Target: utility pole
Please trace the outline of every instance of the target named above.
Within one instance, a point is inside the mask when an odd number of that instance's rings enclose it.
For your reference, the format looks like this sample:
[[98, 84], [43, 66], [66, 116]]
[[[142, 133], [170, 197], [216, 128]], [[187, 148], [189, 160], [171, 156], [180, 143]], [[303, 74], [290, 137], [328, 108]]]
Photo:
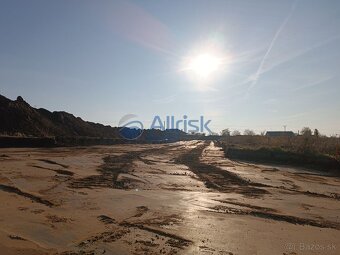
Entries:
[[286, 132], [286, 129], [287, 125], [282, 126], [284, 127], [284, 132]]

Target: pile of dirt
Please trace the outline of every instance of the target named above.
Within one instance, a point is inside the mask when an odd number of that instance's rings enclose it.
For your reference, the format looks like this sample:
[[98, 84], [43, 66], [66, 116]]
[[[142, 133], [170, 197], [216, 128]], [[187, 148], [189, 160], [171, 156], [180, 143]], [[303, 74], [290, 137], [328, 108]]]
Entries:
[[85, 121], [69, 113], [62, 111], [51, 112], [43, 108], [37, 109], [31, 106], [20, 96], [15, 100], [11, 100], [1, 95], [0, 96], [0, 134], [31, 136], [39, 137], [56, 136], [67, 136], [72, 137], [76, 136], [93, 137], [99, 137], [118, 138], [118, 128], [114, 128], [110, 126], [105, 126], [101, 124]]

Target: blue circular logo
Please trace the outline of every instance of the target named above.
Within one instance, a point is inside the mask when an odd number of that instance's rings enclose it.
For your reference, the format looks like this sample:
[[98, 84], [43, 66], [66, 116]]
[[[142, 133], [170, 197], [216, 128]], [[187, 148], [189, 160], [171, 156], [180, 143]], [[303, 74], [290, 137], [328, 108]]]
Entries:
[[132, 114], [128, 114], [123, 116], [120, 120], [118, 125], [119, 129], [119, 135], [123, 138], [127, 140], [135, 140], [139, 138], [142, 134], [144, 130], [144, 128], [142, 122], [138, 120], [132, 120], [139, 116]]

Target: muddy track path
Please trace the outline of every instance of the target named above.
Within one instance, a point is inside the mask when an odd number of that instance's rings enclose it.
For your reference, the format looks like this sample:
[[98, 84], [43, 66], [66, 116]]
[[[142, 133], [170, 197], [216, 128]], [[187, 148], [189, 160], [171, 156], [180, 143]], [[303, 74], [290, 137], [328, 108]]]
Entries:
[[198, 176], [200, 180], [204, 182], [207, 188], [217, 190], [221, 192], [236, 192], [247, 196], [254, 197], [260, 196], [269, 193], [264, 189], [258, 187], [265, 187], [267, 186], [260, 183], [254, 183], [241, 177], [236, 174], [220, 168], [216, 166], [209, 164], [203, 163], [200, 159], [204, 150], [211, 142], [205, 142], [207, 143], [198, 146], [190, 151], [179, 156], [176, 160], [176, 162], [188, 166], [190, 170]]
[[[80, 148], [60, 148], [53, 150], [3, 150], [0, 154], [9, 155], [2, 158], [0, 168], [0, 197], [3, 205], [0, 209], [0, 249], [15, 255], [19, 248], [22, 254], [68, 255], [95, 254], [127, 255], [131, 254], [170, 255], [178, 254], [229, 255], [264, 254], [310, 254], [302, 251], [287, 249], [287, 244], [302, 243], [308, 245], [316, 242], [327, 247], [336, 247], [340, 238], [340, 205], [336, 195], [340, 193], [338, 178], [315, 175], [311, 178], [304, 178], [305, 173], [289, 171], [229, 160], [214, 142], [187, 141], [170, 144], [126, 145]], [[336, 250], [327, 250], [316, 254], [338, 254]]]

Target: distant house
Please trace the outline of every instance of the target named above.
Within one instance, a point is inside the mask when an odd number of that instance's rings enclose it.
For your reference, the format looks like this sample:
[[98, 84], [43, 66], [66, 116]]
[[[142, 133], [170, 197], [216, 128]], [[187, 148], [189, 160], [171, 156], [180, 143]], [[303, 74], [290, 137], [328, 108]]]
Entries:
[[267, 131], [266, 134], [266, 136], [273, 137], [291, 137], [295, 136], [294, 132], [290, 131]]

